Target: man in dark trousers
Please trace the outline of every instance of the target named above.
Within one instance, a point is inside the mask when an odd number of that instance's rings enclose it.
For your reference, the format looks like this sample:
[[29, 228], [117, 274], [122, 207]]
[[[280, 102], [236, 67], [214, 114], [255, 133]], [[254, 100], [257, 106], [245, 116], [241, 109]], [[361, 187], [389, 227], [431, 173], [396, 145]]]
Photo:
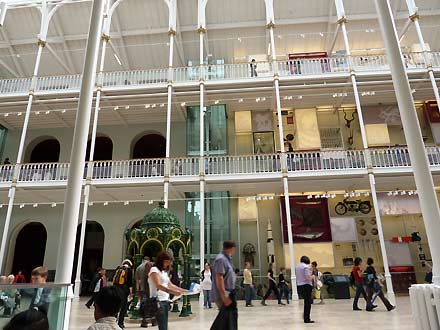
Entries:
[[212, 295], [212, 300], [216, 303], [220, 310], [210, 330], [236, 330], [238, 327], [238, 315], [237, 304], [235, 294], [235, 290], [236, 278], [235, 269], [232, 263], [232, 257], [235, 252], [236, 246], [235, 242], [231, 241], [225, 241], [223, 244], [223, 252], [219, 254], [216, 258], [212, 268], [212, 275], [213, 283], [211, 295]]
[[99, 267], [91, 283], [92, 296], [86, 304], [85, 303], [86, 307], [90, 309], [90, 308], [94, 303], [97, 295], [102, 289], [102, 288], [106, 287], [106, 280], [105, 273], [106, 275], [106, 270], [100, 267]]
[[302, 256], [299, 263], [296, 267], [295, 272], [296, 270], [296, 278], [298, 293], [303, 297], [304, 301], [304, 323], [315, 323], [311, 320], [310, 316], [312, 301], [312, 296], [313, 282], [314, 276], [312, 275], [312, 271], [310, 267], [310, 259], [306, 256]]
[[155, 317], [152, 318], [145, 314], [145, 303], [147, 298], [149, 298], [149, 294], [148, 275], [151, 269], [154, 264], [148, 256], [144, 256], [141, 264], [137, 267], [135, 272], [136, 288], [136, 292], [141, 302], [140, 309], [142, 318], [141, 327], [148, 327], [148, 323], [151, 322], [153, 326], [156, 324]]
[[118, 318], [118, 324], [122, 330], [125, 328], [124, 321], [125, 316], [128, 310], [129, 305], [129, 301], [131, 301], [133, 296], [133, 277], [132, 270], [133, 264], [130, 259], [125, 259], [119, 267], [115, 270], [115, 274], [113, 278], [113, 285], [120, 289], [122, 302], [121, 303], [121, 309]]

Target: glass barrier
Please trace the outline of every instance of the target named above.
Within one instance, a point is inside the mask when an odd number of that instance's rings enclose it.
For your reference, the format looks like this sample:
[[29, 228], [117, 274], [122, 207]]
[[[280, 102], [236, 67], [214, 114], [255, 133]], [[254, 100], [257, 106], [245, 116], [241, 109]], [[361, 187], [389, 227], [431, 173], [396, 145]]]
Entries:
[[16, 314], [31, 309], [35, 309], [46, 313], [48, 318], [50, 330], [58, 330], [63, 328], [65, 317], [66, 303], [68, 296], [68, 290], [70, 285], [64, 285], [47, 283], [42, 285], [24, 284], [0, 284], [0, 326], [1, 330]]

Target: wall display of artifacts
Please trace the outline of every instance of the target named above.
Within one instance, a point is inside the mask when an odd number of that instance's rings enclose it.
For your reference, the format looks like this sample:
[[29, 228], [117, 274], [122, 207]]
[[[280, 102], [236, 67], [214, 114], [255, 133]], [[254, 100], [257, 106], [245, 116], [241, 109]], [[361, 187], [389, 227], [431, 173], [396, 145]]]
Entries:
[[355, 218], [351, 217], [332, 217], [330, 219], [331, 229], [333, 241], [338, 242], [357, 242], [358, 239], [357, 234], [357, 227]]
[[[297, 149], [296, 142], [296, 135], [294, 110], [282, 110], [282, 123], [283, 127], [284, 137], [283, 136], [285, 150], [288, 152], [291, 152]], [[279, 152], [281, 151], [278, 126], [278, 117], [277, 112], [273, 112], [273, 120], [275, 128], [274, 130], [275, 136], [275, 141], [276, 151]]]
[[[330, 224], [330, 219], [328, 209], [328, 204], [327, 199], [309, 199], [305, 196], [298, 196], [296, 197], [290, 197], [290, 207], [293, 238], [295, 243], [326, 242], [331, 242], [332, 238]], [[280, 199], [284, 239], [284, 243], [288, 243], [287, 228], [287, 221], [284, 200]]]
[[381, 259], [381, 255], [380, 244], [378, 233], [377, 222], [375, 218], [357, 218], [356, 222], [358, 234], [358, 246], [357, 244], [358, 251], [358, 255], [364, 259], [370, 257], [371, 257], [375, 260]]

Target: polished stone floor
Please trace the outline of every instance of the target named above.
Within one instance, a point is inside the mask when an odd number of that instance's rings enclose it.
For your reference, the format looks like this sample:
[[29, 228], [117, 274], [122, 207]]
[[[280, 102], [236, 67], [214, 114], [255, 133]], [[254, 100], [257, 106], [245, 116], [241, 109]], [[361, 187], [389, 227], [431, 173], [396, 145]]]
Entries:
[[[302, 312], [302, 304], [297, 302], [287, 306], [279, 307], [276, 302], [270, 301], [267, 307], [262, 306], [258, 303], [252, 308], [239, 307], [239, 330], [251, 329], [282, 330], [293, 329], [297, 330], [310, 329], [343, 330], [347, 329], [366, 330], [374, 329], [387, 330], [416, 330], [411, 314], [410, 302], [408, 297], [400, 297], [397, 301], [397, 309], [388, 313], [382, 304], [374, 313], [351, 311], [351, 303], [348, 299], [343, 301], [328, 300], [322, 305], [313, 305], [312, 310], [312, 319], [317, 322], [313, 324], [305, 324], [301, 322]], [[189, 330], [208, 330], [217, 313], [214, 309], [210, 310], [204, 310], [199, 307], [196, 302], [192, 303], [194, 313], [191, 317], [183, 319], [172, 313], [169, 325], [170, 330], [184, 329]], [[89, 310], [84, 306], [85, 300], [81, 299], [73, 302], [70, 325], [69, 330], [86, 329], [93, 321], [93, 309]], [[126, 321], [126, 328], [139, 328], [139, 324]]]

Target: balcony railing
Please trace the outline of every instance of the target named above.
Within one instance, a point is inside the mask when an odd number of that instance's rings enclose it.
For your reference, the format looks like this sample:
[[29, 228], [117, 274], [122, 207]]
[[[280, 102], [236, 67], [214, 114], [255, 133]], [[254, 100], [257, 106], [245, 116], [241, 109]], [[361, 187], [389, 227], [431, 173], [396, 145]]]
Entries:
[[[320, 174], [340, 172], [365, 169], [367, 164], [364, 150], [335, 150], [329, 151], [293, 152], [287, 154], [287, 169], [290, 174], [298, 173], [313, 172]], [[256, 178], [269, 174], [282, 174], [282, 154], [266, 154], [235, 156], [205, 156], [203, 167], [206, 175], [214, 177], [233, 175], [257, 175]], [[163, 178], [167, 172], [167, 159], [148, 159], [87, 162], [84, 171], [84, 179], [87, 175], [89, 166], [93, 166], [91, 174], [93, 180], [127, 180], [143, 178]], [[60, 182], [67, 181], [69, 170], [69, 163], [41, 163], [37, 164], [22, 164], [19, 168], [18, 182], [26, 183], [37, 182]], [[388, 169], [409, 168], [411, 164], [407, 147], [399, 148], [384, 148], [367, 150], [374, 169]], [[173, 178], [198, 177], [200, 170], [200, 157], [185, 157], [183, 158], [170, 158], [169, 163], [169, 176]], [[8, 183], [12, 182], [15, 165], [1, 165], [0, 170], [0, 183]], [[426, 147], [429, 164], [433, 166], [440, 166], [440, 147]]]
[[[245, 79], [257, 79], [267, 77], [271, 77], [276, 73], [283, 77], [292, 76], [316, 76], [350, 72], [350, 67], [359, 72], [377, 72], [389, 70], [387, 55], [369, 55], [367, 56], [339, 56], [315, 59], [298, 59], [273, 62], [257, 62], [257, 74], [252, 74], [249, 63], [205, 65], [202, 71], [199, 66], [191, 66], [168, 69], [168, 68], [161, 69], [109, 72], [105, 72], [102, 77], [102, 83], [104, 88], [133, 86], [166, 85], [170, 78], [177, 83], [188, 83], [198, 81], [202, 77], [208, 81], [236, 80]], [[35, 88], [37, 92], [50, 92], [79, 90], [81, 81], [81, 75], [70, 75], [66, 76], [38, 77]], [[408, 69], [421, 68], [426, 67], [426, 61], [436, 68], [440, 68], [440, 52], [431, 52], [426, 54], [422, 53], [404, 53], [404, 61]], [[27, 93], [31, 87], [32, 78], [21, 78], [0, 80], [0, 94], [6, 94]]]

